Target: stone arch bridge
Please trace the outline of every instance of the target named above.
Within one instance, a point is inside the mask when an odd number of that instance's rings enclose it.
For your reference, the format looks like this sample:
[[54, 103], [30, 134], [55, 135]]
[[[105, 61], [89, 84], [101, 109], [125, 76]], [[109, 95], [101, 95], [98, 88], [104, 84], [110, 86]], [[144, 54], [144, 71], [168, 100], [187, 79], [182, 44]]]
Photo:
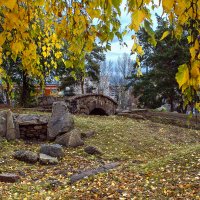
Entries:
[[47, 108], [51, 108], [53, 102], [60, 101], [64, 101], [66, 102], [71, 113], [76, 114], [98, 115], [112, 115], [116, 113], [117, 106], [118, 106], [116, 101], [109, 97], [101, 94], [87, 94], [83, 95], [79, 95], [70, 97], [52, 97], [54, 96], [39, 97], [38, 102], [40, 107]]

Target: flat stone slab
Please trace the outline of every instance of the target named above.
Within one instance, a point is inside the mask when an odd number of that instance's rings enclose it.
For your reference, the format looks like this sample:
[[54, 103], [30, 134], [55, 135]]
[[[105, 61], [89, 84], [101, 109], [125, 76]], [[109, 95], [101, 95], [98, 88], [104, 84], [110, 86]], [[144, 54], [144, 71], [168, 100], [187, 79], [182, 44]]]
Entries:
[[35, 125], [42, 124], [47, 124], [49, 120], [50, 117], [47, 115], [30, 114], [24, 114], [16, 115], [15, 113], [15, 123], [19, 124], [20, 125], [27, 125], [31, 124], [32, 125], [37, 124]]
[[16, 182], [20, 180], [20, 177], [18, 175], [10, 173], [4, 173], [0, 174], [0, 182], [5, 182], [12, 183]]
[[45, 154], [40, 153], [39, 156], [39, 160], [41, 164], [48, 165], [54, 165], [58, 164], [58, 159], [56, 157], [52, 157]]
[[70, 177], [70, 184], [72, 184], [84, 178], [89, 176], [98, 174], [99, 173], [105, 172], [109, 170], [117, 167], [117, 165], [118, 167], [120, 163], [119, 162], [116, 162], [112, 163], [106, 164], [102, 166], [95, 169], [87, 170], [80, 172], [82, 173], [75, 174]]

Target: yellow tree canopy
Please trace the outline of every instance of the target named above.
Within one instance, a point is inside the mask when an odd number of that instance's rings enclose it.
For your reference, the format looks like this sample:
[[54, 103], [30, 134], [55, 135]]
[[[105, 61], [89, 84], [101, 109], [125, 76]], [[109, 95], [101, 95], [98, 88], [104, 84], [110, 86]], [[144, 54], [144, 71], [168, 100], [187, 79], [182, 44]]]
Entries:
[[[6, 58], [6, 55], [11, 55], [13, 59], [20, 57], [22, 61], [23, 67], [29, 74], [42, 77], [40, 61], [42, 57], [48, 57], [53, 51], [55, 59], [62, 57], [61, 49], [63, 45], [63, 40], [67, 41], [68, 49], [69, 54], [65, 62], [67, 66], [73, 67], [84, 66], [84, 61], [85, 53], [92, 50], [94, 41], [97, 39], [103, 43], [107, 43], [112, 40], [115, 35], [121, 40], [124, 33], [119, 33], [120, 27], [119, 18], [121, 11], [122, 0], [0, 0], [0, 66], [2, 63], [2, 59]], [[200, 0], [126, 0], [125, 8], [131, 16], [130, 24], [127, 28], [136, 32], [139, 30], [140, 26], [144, 26], [151, 38], [151, 42], [156, 46], [156, 41], [151, 26], [152, 25], [150, 9], [161, 6], [170, 23], [174, 25], [175, 29], [172, 33], [174, 37], [180, 38], [183, 33], [183, 27], [187, 27], [188, 33], [188, 42], [190, 46], [190, 52], [191, 56], [190, 63], [185, 64], [180, 67], [176, 77], [177, 82], [185, 95], [187, 100], [191, 101], [192, 96], [199, 91], [200, 83], [200, 55], [199, 51], [200, 37], [199, 23], [200, 19]], [[143, 55], [143, 51], [137, 42], [137, 38], [133, 34], [132, 38], [135, 42], [131, 50], [139, 55]], [[169, 33], [165, 32], [161, 39], [164, 39]], [[200, 108], [200, 106], [197, 102], [196, 107]], [[56, 62], [52, 61], [56, 68]], [[4, 73], [1, 68], [0, 73]], [[138, 64], [141, 62], [137, 59]]]

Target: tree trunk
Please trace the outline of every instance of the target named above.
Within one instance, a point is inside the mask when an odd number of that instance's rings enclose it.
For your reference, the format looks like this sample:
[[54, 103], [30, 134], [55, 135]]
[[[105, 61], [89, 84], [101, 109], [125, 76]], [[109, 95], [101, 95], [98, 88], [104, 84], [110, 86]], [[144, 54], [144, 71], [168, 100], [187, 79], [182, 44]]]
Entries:
[[81, 80], [81, 93], [84, 94], [84, 80], [85, 79]]
[[24, 108], [27, 104], [28, 94], [28, 78], [25, 72], [26, 71], [23, 71], [22, 76], [22, 84], [23, 82], [22, 89], [21, 100], [21, 104]]
[[173, 97], [170, 97], [170, 107], [171, 105], [170, 111], [173, 112], [174, 110]]
[[10, 103], [10, 97], [9, 92], [10, 94], [9, 90], [10, 92], [10, 85], [7, 81], [6, 83], [6, 92], [5, 90], [6, 96], [6, 101], [7, 105], [10, 105], [11, 101]]

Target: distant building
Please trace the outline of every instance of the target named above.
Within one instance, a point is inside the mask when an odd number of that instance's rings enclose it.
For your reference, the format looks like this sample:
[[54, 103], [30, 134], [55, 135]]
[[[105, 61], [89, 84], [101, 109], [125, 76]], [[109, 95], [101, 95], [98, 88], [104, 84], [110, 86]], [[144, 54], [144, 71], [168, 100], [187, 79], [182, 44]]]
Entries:
[[[60, 92], [59, 85], [60, 84], [46, 84], [44, 87], [44, 89], [42, 93], [44, 93], [39, 95], [50, 96], [58, 96], [59, 90]], [[41, 89], [40, 86], [36, 86], [36, 91], [37, 89], [38, 93], [41, 93]]]
[[59, 85], [57, 84], [47, 84], [46, 86], [45, 84], [44, 93], [45, 96], [51, 96], [49, 95], [53, 96], [58, 95], [59, 89]]

